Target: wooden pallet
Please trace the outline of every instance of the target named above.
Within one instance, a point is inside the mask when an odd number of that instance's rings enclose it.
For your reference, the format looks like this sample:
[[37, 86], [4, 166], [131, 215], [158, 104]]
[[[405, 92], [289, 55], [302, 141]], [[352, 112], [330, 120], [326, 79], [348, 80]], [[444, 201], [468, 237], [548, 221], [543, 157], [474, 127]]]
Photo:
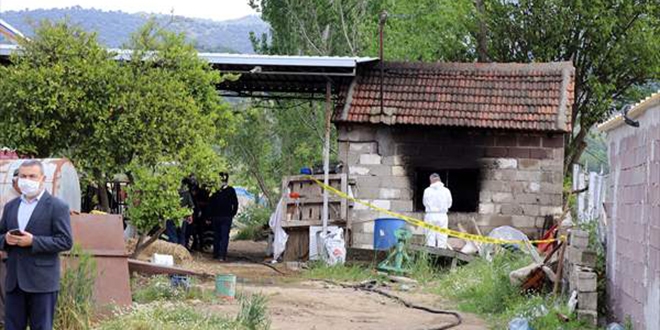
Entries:
[[[294, 227], [300, 227], [322, 225], [323, 189], [306, 175], [297, 175], [283, 178], [282, 191], [287, 193], [287, 197], [283, 200], [286, 204], [286, 210], [283, 214], [282, 225], [283, 228]], [[329, 197], [329, 218], [328, 223], [331, 225], [345, 225], [348, 213], [348, 201], [345, 200], [331, 194]], [[333, 174], [329, 176], [329, 185], [341, 191], [346, 192], [348, 188], [347, 174]], [[313, 177], [319, 181], [323, 181], [323, 175], [317, 175]], [[292, 198], [288, 196], [293, 193], [300, 195], [300, 198]]]
[[[309, 226], [322, 226], [323, 189], [306, 175], [297, 175], [283, 178], [282, 191], [286, 193], [284, 201], [286, 207], [281, 220], [282, 226], [289, 236], [283, 257], [284, 261], [292, 261], [307, 260], [309, 256]], [[328, 226], [347, 227], [349, 202], [331, 194], [329, 198], [329, 213]], [[344, 192], [348, 191], [348, 179], [346, 174], [330, 174], [329, 179], [329, 185]], [[323, 175], [314, 175], [315, 180], [323, 181]], [[300, 198], [290, 198], [291, 193], [299, 194]]]

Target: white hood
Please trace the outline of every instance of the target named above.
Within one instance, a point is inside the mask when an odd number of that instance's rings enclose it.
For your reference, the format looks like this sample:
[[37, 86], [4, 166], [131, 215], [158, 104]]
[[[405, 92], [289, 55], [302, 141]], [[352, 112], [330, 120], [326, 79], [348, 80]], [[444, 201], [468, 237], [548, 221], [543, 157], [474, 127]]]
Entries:
[[426, 212], [429, 213], [447, 213], [452, 204], [452, 199], [451, 192], [446, 188], [442, 182], [439, 181], [432, 184], [427, 188], [425, 189], [424, 194], [423, 200]]

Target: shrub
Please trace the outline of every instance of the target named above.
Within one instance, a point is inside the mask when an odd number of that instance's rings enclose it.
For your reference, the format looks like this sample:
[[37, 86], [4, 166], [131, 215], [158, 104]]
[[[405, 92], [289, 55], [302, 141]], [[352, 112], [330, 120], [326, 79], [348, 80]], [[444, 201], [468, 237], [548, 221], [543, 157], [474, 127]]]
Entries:
[[503, 250], [494, 256], [492, 263], [480, 258], [441, 277], [437, 291], [442, 295], [456, 301], [460, 310], [471, 312], [482, 315], [491, 324], [492, 328], [499, 329], [505, 328], [509, 321], [516, 317], [523, 317], [529, 320], [531, 326], [536, 330], [575, 329], [591, 329], [591, 328], [574, 320], [567, 323], [559, 320], [558, 312], [569, 317], [565, 301], [555, 300], [540, 294], [522, 294], [519, 287], [511, 285], [508, 275], [512, 271], [525, 266], [531, 263], [531, 259], [523, 254]]
[[133, 284], [133, 301], [139, 303], [144, 304], [159, 301], [174, 301], [197, 300], [207, 302], [211, 302], [217, 300], [213, 292], [209, 290], [205, 290], [197, 286], [191, 284], [190, 288], [176, 287], [176, 288], [172, 286], [169, 278], [165, 276], [155, 276], [155, 277], [147, 279], [147, 281], [135, 282]]
[[265, 229], [268, 225], [272, 209], [265, 206], [256, 204], [252, 204], [244, 209], [236, 218], [235, 224], [239, 229], [239, 233], [233, 238], [236, 240], [260, 240], [265, 238]]
[[54, 328], [58, 329], [77, 330], [86, 330], [91, 328], [91, 319], [93, 315], [93, 291], [96, 274], [96, 263], [91, 254], [84, 251], [79, 245], [75, 245], [67, 258], [67, 263], [61, 279], [55, 318], [54, 323]]

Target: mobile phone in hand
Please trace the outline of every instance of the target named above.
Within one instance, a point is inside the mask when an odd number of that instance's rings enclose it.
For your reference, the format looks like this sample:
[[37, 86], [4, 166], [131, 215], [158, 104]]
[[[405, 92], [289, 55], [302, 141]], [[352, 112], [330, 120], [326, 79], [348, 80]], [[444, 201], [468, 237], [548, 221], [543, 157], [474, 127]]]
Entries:
[[16, 229], [9, 231], [10, 234], [14, 236], [24, 236], [25, 234], [21, 231], [17, 229]]

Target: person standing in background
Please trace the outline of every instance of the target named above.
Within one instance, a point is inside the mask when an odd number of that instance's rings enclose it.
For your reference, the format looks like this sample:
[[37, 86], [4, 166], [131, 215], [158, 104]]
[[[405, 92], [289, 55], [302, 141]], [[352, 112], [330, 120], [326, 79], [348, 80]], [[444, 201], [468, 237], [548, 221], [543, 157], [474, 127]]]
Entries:
[[[425, 214], [424, 221], [431, 224], [444, 228], [448, 228], [448, 217], [447, 213], [452, 205], [452, 196], [450, 192], [441, 181], [440, 177], [437, 173], [433, 173], [430, 177], [430, 186], [425, 189], [423, 196], [423, 203], [425, 207]], [[426, 230], [426, 245], [431, 247], [442, 248], [447, 248], [447, 240], [448, 236], [431, 230]]]
[[238, 211], [238, 200], [234, 188], [228, 185], [228, 179], [229, 177], [227, 173], [221, 172], [220, 176], [222, 184], [221, 188], [210, 197], [208, 208], [208, 215], [211, 219], [214, 233], [213, 258], [222, 261], [226, 261], [229, 241], [229, 236], [233, 220]]
[[[5, 309], [5, 291], [6, 269], [6, 264], [7, 255], [4, 251], [0, 250], [0, 326], [4, 327]], [[17, 169], [13, 172], [12, 183], [12, 188], [8, 193], [7, 203], [8, 202], [16, 198], [20, 197], [21, 193], [18, 183], [19, 170]], [[0, 205], [0, 219], [2, 219], [3, 210], [6, 203], [3, 201]]]

